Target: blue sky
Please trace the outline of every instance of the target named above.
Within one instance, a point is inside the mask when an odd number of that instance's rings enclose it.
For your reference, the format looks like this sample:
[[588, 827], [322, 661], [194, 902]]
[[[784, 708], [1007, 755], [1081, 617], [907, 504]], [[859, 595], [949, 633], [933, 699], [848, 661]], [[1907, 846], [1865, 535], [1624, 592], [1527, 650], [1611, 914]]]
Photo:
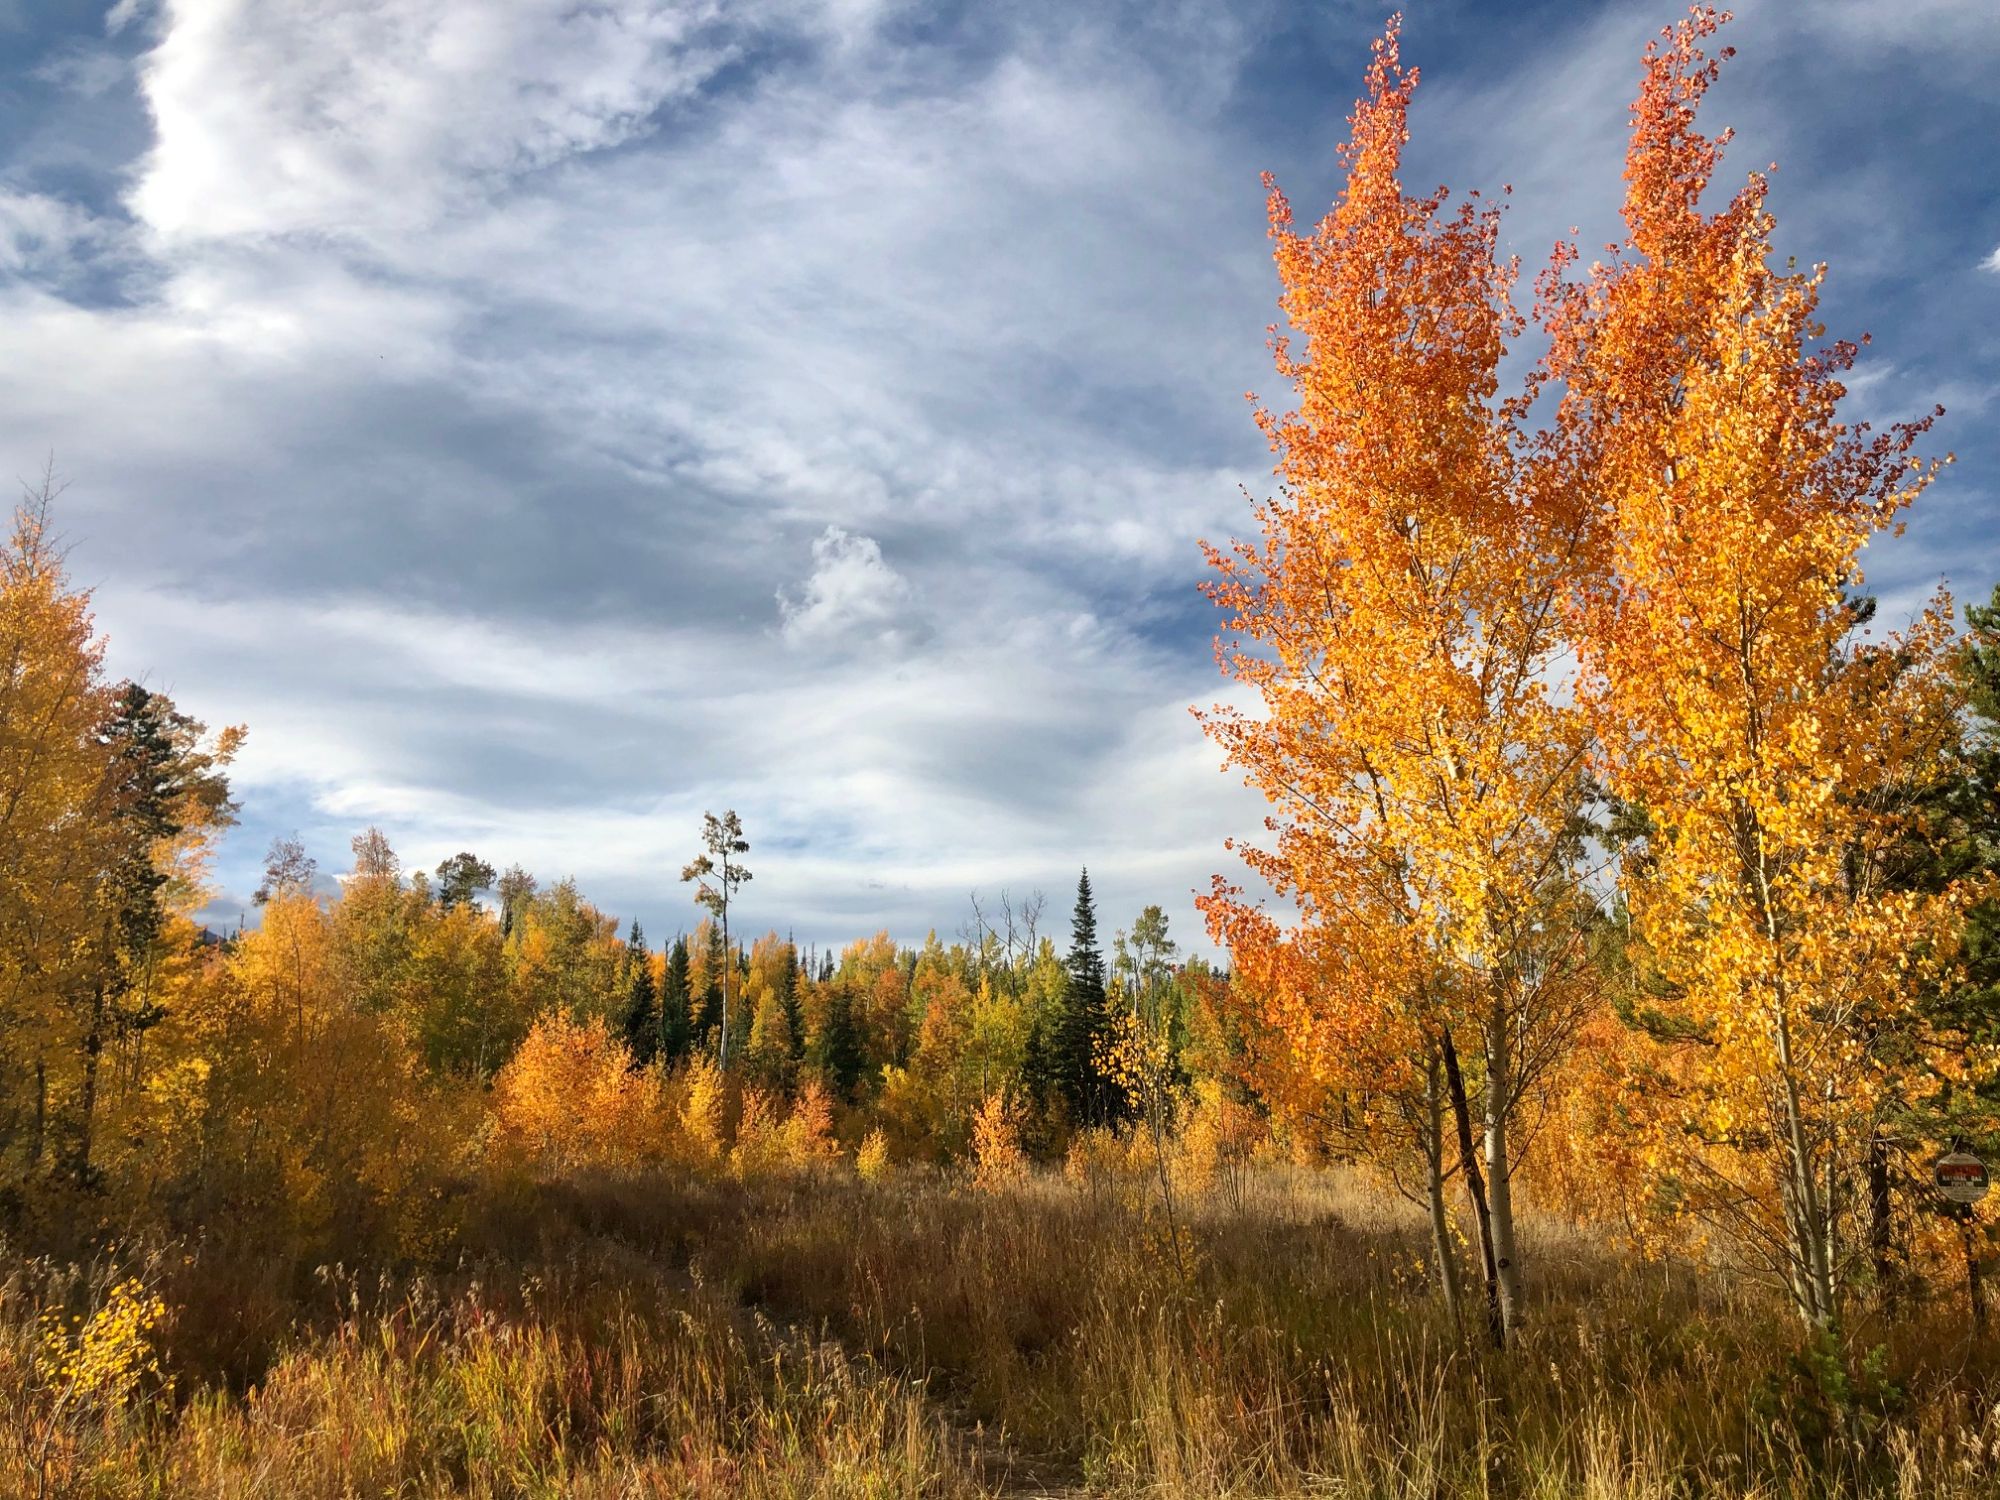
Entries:
[[[1242, 393], [1275, 391], [1263, 337], [1276, 309], [1258, 173], [1274, 170], [1304, 217], [1334, 192], [1333, 153], [1384, 12], [1349, 4], [900, 5], [884, 0], [601, 0], [0, 0], [0, 454], [24, 477], [55, 453], [74, 572], [94, 588], [114, 667], [251, 736], [236, 776], [244, 814], [216, 866], [219, 915], [242, 903], [273, 834], [298, 831], [329, 872], [371, 822], [418, 868], [461, 849], [578, 881], [606, 908], [669, 933], [694, 915], [676, 878], [705, 808], [738, 808], [755, 847], [742, 919], [824, 943], [886, 926], [902, 938], [959, 928], [970, 892], [1046, 890], [1058, 937], [1079, 863], [1090, 862], [1107, 930], [1154, 900], [1194, 939], [1191, 894], [1262, 817], [1186, 714], [1218, 695], [1195, 538], [1230, 535], [1270, 472]], [[1782, 248], [1830, 264], [1829, 332], [1874, 334], [1851, 400], [1878, 422], [1946, 405], [1937, 441], [1959, 461], [1869, 573], [1893, 620], [1947, 576], [1963, 598], [2000, 579], [1993, 426], [2000, 409], [2000, 18], [1973, 0], [1741, 6], [1706, 122], [1737, 127], [1728, 177], [1774, 161]], [[1645, 40], [1679, 13], [1671, 4], [1416, 4], [1406, 15], [1404, 57], [1423, 68], [1407, 174], [1413, 186], [1514, 187], [1506, 235], [1531, 270], [1572, 224], [1590, 245], [1613, 236], [1626, 107]]]

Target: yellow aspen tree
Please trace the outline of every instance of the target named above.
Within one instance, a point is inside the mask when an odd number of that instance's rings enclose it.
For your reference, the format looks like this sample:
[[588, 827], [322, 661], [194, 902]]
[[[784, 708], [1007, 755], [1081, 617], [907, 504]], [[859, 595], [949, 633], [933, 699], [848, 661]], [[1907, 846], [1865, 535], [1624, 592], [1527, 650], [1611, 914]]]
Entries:
[[727, 1121], [730, 1100], [727, 1080], [716, 1060], [704, 1055], [695, 1058], [685, 1068], [682, 1079], [683, 1095], [678, 1114], [680, 1148], [686, 1164], [702, 1170], [716, 1170], [724, 1161], [728, 1152]]
[[875, 1184], [886, 1182], [892, 1174], [893, 1166], [887, 1137], [879, 1126], [871, 1129], [857, 1150], [855, 1164], [857, 1173], [864, 1182]]
[[731, 1171], [740, 1179], [745, 1181], [766, 1177], [789, 1164], [787, 1121], [781, 1099], [773, 1092], [755, 1085], [747, 1085], [741, 1094], [734, 1144], [729, 1157]]
[[988, 1095], [975, 1111], [972, 1129], [973, 1181], [975, 1186], [985, 1191], [999, 1191], [1016, 1186], [1027, 1178], [1027, 1160], [1020, 1144], [1018, 1110], [1004, 1091]]
[[76, 1066], [84, 1024], [78, 1005], [97, 980], [109, 910], [102, 877], [116, 857], [112, 758], [96, 732], [111, 711], [111, 694], [101, 678], [102, 643], [94, 633], [88, 593], [71, 587], [49, 521], [55, 485], [46, 482], [15, 509], [10, 539], [0, 551], [0, 1146], [14, 1146], [22, 1166], [36, 1170], [48, 1156], [52, 1119], [81, 1089]]
[[1247, 1026], [1247, 1075], [1284, 1129], [1338, 1155], [1360, 1159], [1397, 1190], [1420, 1199], [1427, 1212], [1439, 1289], [1454, 1325], [1463, 1313], [1456, 1245], [1445, 1188], [1458, 1166], [1443, 1062], [1426, 997], [1434, 992], [1432, 958], [1418, 928], [1381, 919], [1361, 920], [1358, 906], [1366, 892], [1350, 888], [1342, 902], [1314, 907], [1314, 919], [1288, 935], [1266, 913], [1233, 900], [1210, 907], [1219, 939], [1235, 957], [1230, 1000]]
[[[1275, 848], [1244, 851], [1249, 865], [1297, 905], [1302, 930], [1341, 914], [1347, 937], [1421, 983], [1387, 998], [1440, 1055], [1450, 1088], [1463, 1175], [1475, 1201], [1496, 1339], [1521, 1317], [1521, 1287], [1512, 1193], [1524, 1106], [1586, 1008], [1576, 892], [1589, 727], [1563, 688], [1567, 654], [1561, 611], [1580, 539], [1567, 513], [1538, 505], [1516, 452], [1519, 403], [1496, 400], [1499, 362], [1521, 322], [1511, 303], [1514, 268], [1496, 258], [1497, 209], [1405, 193], [1398, 177], [1416, 71], [1401, 67], [1394, 22], [1376, 52], [1341, 155], [1346, 181], [1332, 209], [1309, 233], [1296, 230], [1290, 205], [1274, 186], [1268, 204], [1288, 334], [1273, 334], [1277, 369], [1294, 387], [1296, 410], [1259, 417], [1278, 459], [1281, 495], [1256, 507], [1260, 538], [1210, 552], [1212, 597], [1229, 617], [1216, 646], [1221, 670], [1259, 700], [1257, 714], [1220, 706], [1202, 718], [1229, 758], [1271, 802]], [[1207, 911], [1219, 935], [1240, 897], [1218, 888]], [[1399, 957], [1415, 941], [1426, 958], [1415, 966]]]
[[1547, 484], [1583, 499], [1597, 567], [1576, 608], [1582, 700], [1598, 725], [1603, 778], [1642, 828], [1619, 874], [1651, 990], [1646, 1029], [1659, 1040], [1641, 1105], [1648, 1166], [1672, 1205], [1722, 1230], [1776, 1273], [1811, 1328], [1834, 1327], [1847, 1270], [1866, 1248], [1842, 1230], [1859, 1208], [1857, 1183], [1885, 1102], [1988, 1067], [1984, 1054], [1928, 1035], [1921, 1002], [1950, 963], [1966, 891], [1894, 891], [1882, 879], [1888, 854], [1908, 835], [1909, 790], [1930, 779], [1951, 726], [1944, 599], [1879, 647], [1856, 641], [1844, 591], [1860, 583], [1859, 551], [1898, 520], [1935, 471], [1913, 454], [1929, 418], [1876, 434], [1837, 415], [1854, 344], [1815, 349], [1823, 268], [1774, 270], [1766, 179], [1757, 173], [1714, 214], [1701, 209], [1727, 138], [1699, 134], [1694, 114], [1727, 55], [1702, 49], [1726, 17], [1702, 8], [1647, 50], [1626, 163], [1625, 241], [1610, 261], [1568, 281], [1575, 251], [1562, 248], [1543, 286], [1547, 376], [1562, 392]]
[[502, 1159], [531, 1165], [546, 1176], [575, 1170], [632, 1167], [657, 1156], [662, 1140], [657, 1081], [633, 1067], [630, 1053], [601, 1017], [579, 1023], [556, 1010], [540, 1016], [515, 1054], [496, 1076], [491, 1094], [496, 1150]]

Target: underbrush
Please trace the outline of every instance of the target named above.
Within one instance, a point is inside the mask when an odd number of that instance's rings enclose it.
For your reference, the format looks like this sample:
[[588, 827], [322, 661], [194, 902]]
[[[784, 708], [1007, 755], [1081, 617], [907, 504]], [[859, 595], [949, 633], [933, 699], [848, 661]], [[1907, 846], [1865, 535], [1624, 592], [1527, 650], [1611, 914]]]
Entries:
[[[996, 1193], [932, 1178], [873, 1185], [833, 1174], [745, 1184], [665, 1174], [480, 1190], [467, 1196], [450, 1243], [424, 1261], [318, 1264], [239, 1235], [176, 1243], [125, 1238], [74, 1265], [10, 1254], [0, 1265], [0, 1421], [9, 1435], [0, 1494], [248, 1496], [1026, 1495], [1064, 1491], [1162, 1495], [1595, 1496], [1988, 1495], [2000, 1490], [2000, 1347], [1966, 1333], [1953, 1307], [1913, 1305], [1892, 1325], [1857, 1319], [1846, 1351], [1813, 1353], [1777, 1299], [1708, 1270], [1635, 1260], [1571, 1229], [1544, 1224], [1529, 1244], [1533, 1297], [1522, 1338], [1502, 1355], [1451, 1327], [1427, 1279], [1420, 1225], [1337, 1175], [1271, 1168], [1235, 1193], [1187, 1204], [1176, 1248], [1136, 1190], [1045, 1175]], [[93, 1328], [99, 1336], [87, 1381], [73, 1372]], [[103, 1318], [125, 1286], [123, 1325]]]

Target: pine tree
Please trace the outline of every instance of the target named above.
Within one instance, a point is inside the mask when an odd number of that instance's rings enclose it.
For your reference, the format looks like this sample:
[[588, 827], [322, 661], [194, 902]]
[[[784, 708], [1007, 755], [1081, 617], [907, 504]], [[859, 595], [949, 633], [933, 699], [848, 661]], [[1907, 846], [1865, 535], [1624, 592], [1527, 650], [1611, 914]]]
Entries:
[[788, 940], [785, 952], [785, 967], [780, 998], [788, 1028], [788, 1047], [789, 1061], [795, 1065], [803, 1059], [805, 1048], [805, 1020], [801, 996], [802, 982], [799, 960], [795, 944]]
[[827, 980], [827, 1006], [825, 1026], [818, 1039], [817, 1054], [812, 1060], [839, 1098], [849, 1099], [863, 1069], [862, 1051], [853, 1016], [852, 998], [846, 985], [833, 983], [830, 974]]
[[471, 905], [481, 891], [492, 889], [498, 877], [493, 867], [470, 852], [460, 852], [437, 865], [435, 895], [439, 905], [447, 909], [462, 905]]
[[1120, 1113], [1114, 1089], [1099, 1069], [1096, 1051], [1110, 1024], [1104, 958], [1099, 948], [1092, 890], [1086, 868], [1080, 877], [1072, 924], [1072, 942], [1066, 962], [1068, 977], [1052, 1043], [1055, 1083], [1076, 1121], [1092, 1124], [1108, 1124]]
[[691, 1049], [694, 1033], [690, 991], [690, 966], [688, 946], [684, 936], [678, 935], [667, 956], [658, 1006], [659, 1044], [658, 1055], [669, 1066], [685, 1057]]
[[120, 688], [98, 737], [111, 753], [110, 804], [116, 851], [103, 884], [111, 903], [108, 945], [96, 980], [88, 987], [72, 1166], [79, 1181], [89, 1181], [100, 1064], [105, 1046], [148, 1030], [166, 1014], [157, 997], [154, 972], [168, 914], [167, 894], [178, 872], [161, 852], [190, 830], [223, 828], [236, 821], [224, 767], [240, 734], [232, 731], [223, 745], [212, 751], [202, 747], [205, 725], [178, 711], [170, 698], [128, 681]]
[[650, 1065], [658, 1053], [662, 1030], [660, 1014], [656, 1005], [649, 953], [639, 921], [635, 917], [627, 943], [628, 957], [627, 998], [622, 1018], [623, 1036], [636, 1066], [643, 1067]]

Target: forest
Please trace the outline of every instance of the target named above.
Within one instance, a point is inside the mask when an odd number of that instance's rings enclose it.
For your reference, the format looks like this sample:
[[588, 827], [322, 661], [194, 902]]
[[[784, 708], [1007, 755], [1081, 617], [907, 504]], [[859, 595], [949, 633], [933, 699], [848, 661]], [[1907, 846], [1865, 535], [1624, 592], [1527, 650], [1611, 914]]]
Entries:
[[465, 852], [416, 870], [371, 826], [340, 852], [275, 841], [249, 922], [212, 931], [208, 864], [240, 812], [229, 774], [249, 729], [113, 674], [65, 546], [59, 483], [29, 486], [0, 559], [0, 1496], [356, 1496], [1985, 1496], [2000, 1490], [2000, 1353], [1984, 1291], [1999, 1217], [1982, 1166], [2000, 1153], [2000, 592], [1886, 621], [1860, 566], [1942, 472], [1929, 415], [1877, 431], [1842, 414], [1858, 342], [1821, 342], [1821, 268], [1778, 258], [1763, 174], [1718, 189], [1726, 139], [1696, 128], [1727, 17], [1699, 8], [1646, 51], [1625, 162], [1624, 242], [1592, 262], [1570, 243], [1523, 289], [1493, 201], [1412, 194], [1400, 176], [1416, 82], [1393, 22], [1375, 47], [1328, 212], [1307, 226], [1267, 178], [1282, 320], [1271, 347], [1289, 404], [1256, 413], [1275, 459], [1275, 495], [1245, 506], [1242, 539], [1204, 546], [1225, 698], [1187, 726], [1269, 804], [1264, 827], [1219, 829], [1202, 935], [1171, 931], [1162, 906], [1101, 912], [1087, 867], [1072, 892], [974, 894], [950, 935], [801, 945], [755, 900], [756, 808], [660, 833], [685, 928], [661, 943], [563, 878]]

